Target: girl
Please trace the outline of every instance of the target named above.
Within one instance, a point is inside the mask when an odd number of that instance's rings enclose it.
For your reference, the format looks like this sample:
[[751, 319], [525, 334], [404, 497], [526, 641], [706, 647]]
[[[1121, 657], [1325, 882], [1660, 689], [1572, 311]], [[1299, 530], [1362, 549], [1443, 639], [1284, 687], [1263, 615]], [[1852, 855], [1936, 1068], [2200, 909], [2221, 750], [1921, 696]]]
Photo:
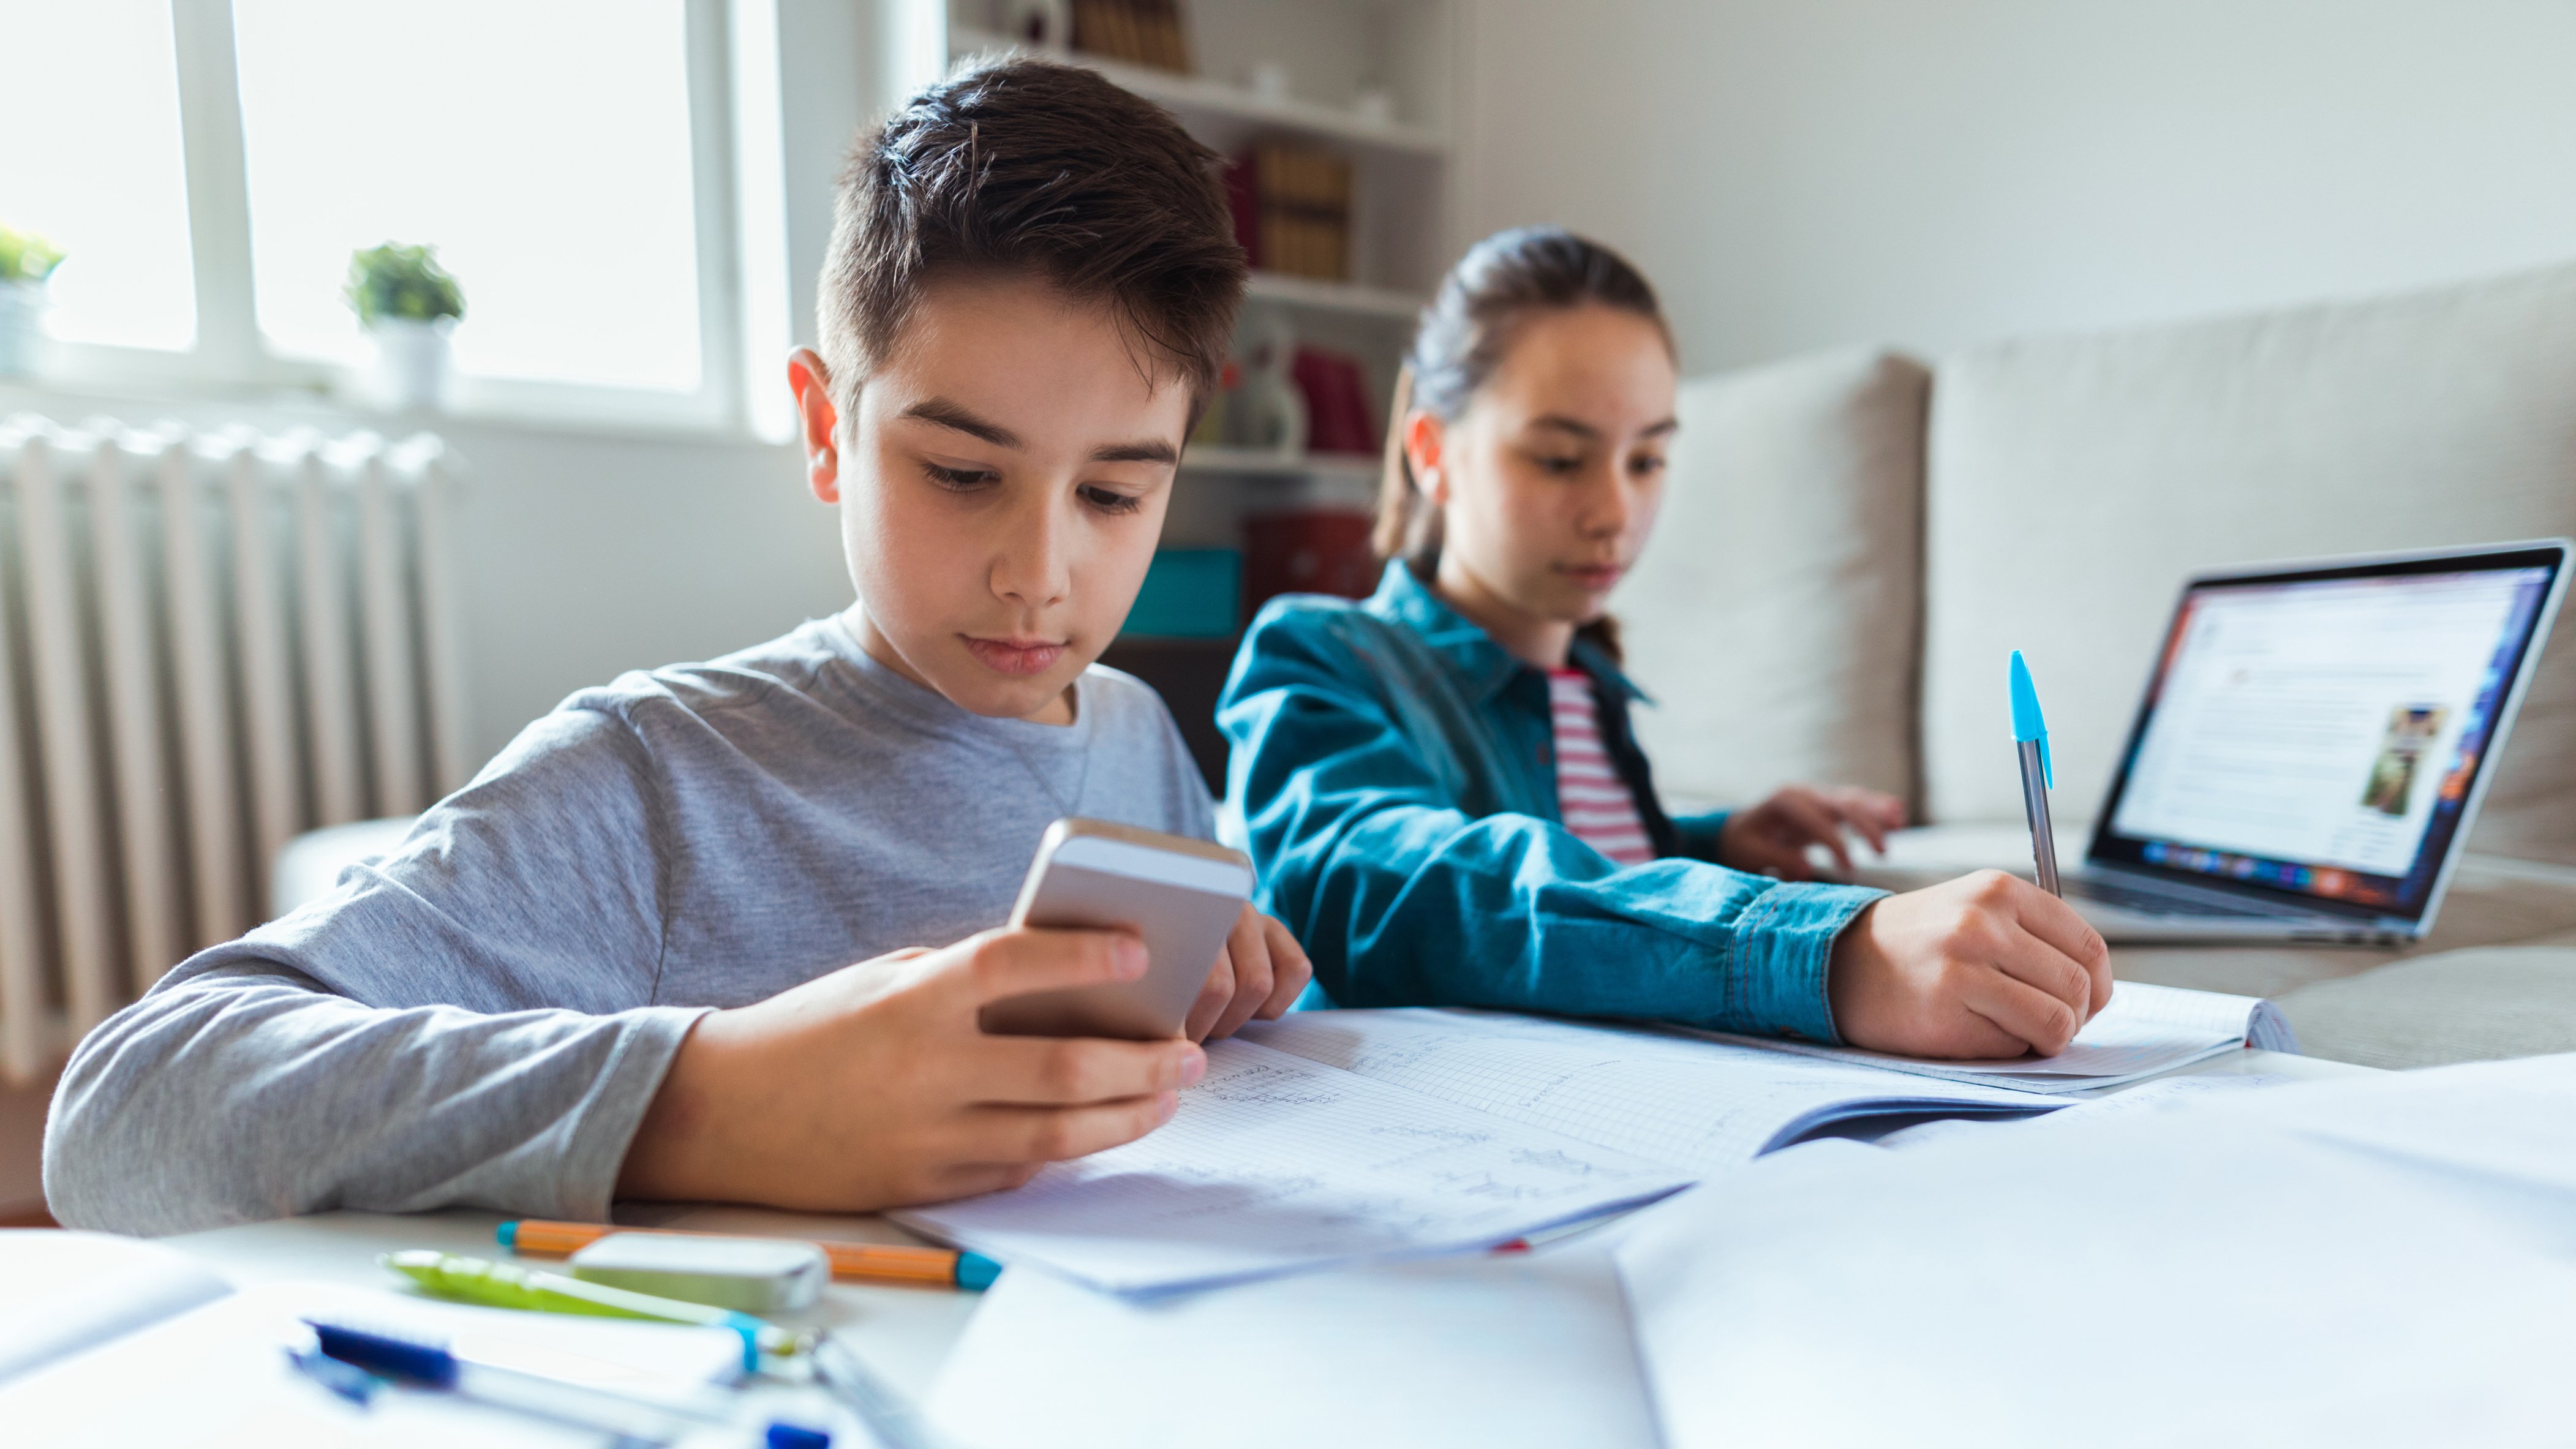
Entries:
[[1651, 531], [1674, 421], [1676, 355], [1651, 287], [1614, 252], [1556, 228], [1527, 228], [1486, 238], [1454, 268], [1422, 322], [1399, 391], [1376, 542], [1388, 561], [1378, 592], [1363, 602], [1294, 595], [1269, 605], [1247, 635], [1218, 712], [1232, 745], [1228, 812], [1262, 871], [1264, 902], [1309, 949], [1318, 987], [1340, 1006], [1468, 1005], [1598, 1016], [1647, 1017], [1924, 1055], [1990, 1057], [2059, 1050], [2110, 995], [2107, 949], [2063, 902], [1998, 871], [1899, 896], [1806, 880], [1806, 848], [1822, 844], [1847, 867], [1846, 828], [1877, 845], [1903, 820], [1898, 801], [1870, 790], [1791, 787], [1742, 812], [1672, 818], [1661, 808], [1633, 734], [1608, 595]]

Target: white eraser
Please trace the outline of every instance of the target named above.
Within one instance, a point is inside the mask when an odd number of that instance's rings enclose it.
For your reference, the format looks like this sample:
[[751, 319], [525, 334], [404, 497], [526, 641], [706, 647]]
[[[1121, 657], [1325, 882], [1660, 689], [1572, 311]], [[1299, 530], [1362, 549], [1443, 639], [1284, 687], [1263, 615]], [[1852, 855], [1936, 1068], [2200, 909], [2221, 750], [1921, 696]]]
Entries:
[[575, 1277], [641, 1292], [758, 1313], [792, 1310], [811, 1304], [829, 1278], [829, 1261], [821, 1248], [811, 1243], [767, 1238], [640, 1233], [613, 1233], [580, 1249], [569, 1259]]

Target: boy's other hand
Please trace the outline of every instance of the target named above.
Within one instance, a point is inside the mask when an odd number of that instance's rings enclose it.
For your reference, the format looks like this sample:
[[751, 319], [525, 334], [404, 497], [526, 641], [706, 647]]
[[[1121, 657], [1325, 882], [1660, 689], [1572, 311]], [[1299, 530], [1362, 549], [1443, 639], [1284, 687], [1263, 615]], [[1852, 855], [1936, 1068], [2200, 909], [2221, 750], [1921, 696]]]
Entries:
[[1147, 969], [1144, 945], [1125, 932], [1022, 929], [992, 930], [938, 951], [916, 948], [858, 963], [755, 1004], [702, 1017], [685, 1040], [628, 1149], [617, 1187], [623, 1196], [754, 1203], [817, 1211], [860, 1211], [954, 1198], [1023, 1184], [1048, 1162], [1084, 1156], [1139, 1138], [1173, 1115], [1179, 1092], [1205, 1074], [1205, 1053], [1187, 1040], [1140, 1042], [985, 1035], [977, 1021], [983, 1004], [1032, 992], [1136, 980]]
[[1252, 1018], [1276, 1019], [1290, 1007], [1312, 978], [1310, 959], [1283, 924], [1246, 903], [1187, 1018], [1186, 1035], [1193, 1041], [1227, 1038]]
[[2056, 1054], [2111, 997], [2112, 981], [2108, 951], [2100, 935], [2063, 901], [2012, 875], [1990, 869], [1930, 888], [1877, 900], [1848, 925], [1833, 944], [1827, 992], [1837, 1030], [1849, 1045], [1917, 1057], [1972, 1059]]
[[1888, 832], [1904, 827], [1907, 811], [1895, 796], [1864, 788], [1793, 785], [1782, 788], [1758, 805], [1731, 813], [1721, 831], [1717, 853], [1719, 863], [1734, 869], [1798, 882], [1814, 878], [1808, 855], [1810, 845], [1823, 845], [1846, 875], [1854, 868], [1846, 837], [1854, 832], [1868, 842], [1874, 852], [1884, 854]]

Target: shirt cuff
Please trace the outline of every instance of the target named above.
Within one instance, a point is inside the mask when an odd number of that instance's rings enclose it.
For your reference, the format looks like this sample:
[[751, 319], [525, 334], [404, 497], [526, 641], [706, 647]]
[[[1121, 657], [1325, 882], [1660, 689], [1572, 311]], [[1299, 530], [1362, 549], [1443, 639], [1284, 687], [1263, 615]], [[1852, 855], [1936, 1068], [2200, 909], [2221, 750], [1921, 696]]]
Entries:
[[1889, 893], [1860, 886], [1807, 884], [1773, 886], [1744, 910], [1735, 923], [1733, 972], [1741, 992], [1737, 1014], [1750, 1031], [1827, 1044], [1841, 1044], [1828, 1002], [1827, 981], [1831, 952], [1838, 935], [1864, 908]]
[[559, 1176], [562, 1215], [573, 1221], [608, 1222], [617, 1180], [633, 1138], [690, 1029], [713, 1009], [657, 1007], [619, 1013], [624, 1039], [577, 1111]]

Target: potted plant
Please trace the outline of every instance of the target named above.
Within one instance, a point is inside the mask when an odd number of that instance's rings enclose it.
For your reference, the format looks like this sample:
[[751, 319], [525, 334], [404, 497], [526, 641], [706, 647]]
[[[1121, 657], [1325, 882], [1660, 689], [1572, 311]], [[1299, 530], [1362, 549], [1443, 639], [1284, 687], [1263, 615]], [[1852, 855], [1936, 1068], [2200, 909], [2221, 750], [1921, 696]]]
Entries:
[[434, 247], [386, 244], [353, 252], [344, 294], [375, 345], [377, 362], [376, 384], [380, 402], [397, 410], [436, 409], [443, 401], [449, 366], [449, 335], [465, 310], [458, 282], [437, 261]]
[[42, 237], [0, 226], [0, 376], [29, 373], [35, 370], [47, 280], [63, 258], [63, 252]]

